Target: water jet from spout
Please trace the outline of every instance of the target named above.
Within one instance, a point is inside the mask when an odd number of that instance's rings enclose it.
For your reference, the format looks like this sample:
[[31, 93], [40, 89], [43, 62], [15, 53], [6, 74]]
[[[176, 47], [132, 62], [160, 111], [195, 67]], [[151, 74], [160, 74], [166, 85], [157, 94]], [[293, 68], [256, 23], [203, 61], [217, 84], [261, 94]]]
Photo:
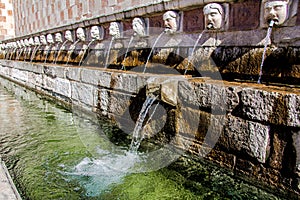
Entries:
[[[205, 28], [199, 35], [193, 47], [190, 57], [188, 58], [188, 62], [185, 69], [184, 75], [186, 75], [188, 69], [187, 68], [190, 63], [191, 60], [189, 59], [193, 57], [194, 53], [196, 47], [199, 42], [199, 41], [202, 37], [203, 33], [207, 30]], [[211, 24], [207, 25], [212, 27], [212, 25]]]
[[275, 20], [270, 20], [269, 26], [267, 31], [266, 40], [264, 46], [263, 54], [262, 57], [262, 61], [260, 67], [259, 77], [257, 83], [260, 84], [261, 84], [262, 75], [263, 73], [263, 67], [266, 55], [264, 54], [266, 54], [266, 50], [269, 42], [270, 42], [270, 37], [272, 32], [272, 28], [273, 28], [275, 22], [273, 21]]
[[133, 36], [131, 36], [131, 37], [126, 50], [122, 64], [122, 66], [121, 70], [126, 70], [126, 67], [124, 65], [124, 60], [126, 59], [128, 52], [130, 46], [133, 40]]
[[152, 53], [157, 43], [162, 36], [163, 34], [164, 36], [165, 32], [164, 30], [157, 38], [154, 43], [148, 56], [145, 64], [144, 67], [143, 73], [145, 73], [146, 69]]
[[78, 65], [79, 66], [81, 66], [84, 56], [86, 52], [87, 51], [88, 51], [87, 55], [88, 57], [89, 51], [88, 50], [90, 46], [95, 40], [96, 39], [92, 39], [84, 50], [83, 54]]
[[68, 53], [68, 58], [66, 64], [67, 66], [71, 58], [72, 52], [73, 54], [75, 47], [76, 49], [76, 44], [81, 40], [76, 40], [70, 47], [71, 51], [69, 52]]

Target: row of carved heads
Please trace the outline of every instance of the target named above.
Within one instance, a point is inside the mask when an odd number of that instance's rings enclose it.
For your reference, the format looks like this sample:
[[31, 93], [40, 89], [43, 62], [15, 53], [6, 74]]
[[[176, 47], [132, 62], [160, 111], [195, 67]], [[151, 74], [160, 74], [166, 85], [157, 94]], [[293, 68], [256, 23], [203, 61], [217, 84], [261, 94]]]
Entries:
[[[289, 0], [263, 0], [264, 10], [264, 17], [265, 23], [269, 24], [272, 19], [275, 25], [279, 25], [283, 24], [286, 20], [288, 16], [288, 6]], [[224, 20], [225, 16], [224, 9], [221, 4], [215, 3], [209, 3], [203, 7], [204, 18], [205, 28], [209, 30], [220, 30], [224, 25]], [[19, 48], [31, 46], [36, 45], [51, 45], [55, 43], [59, 44], [63, 42], [62, 35], [61, 33], [55, 33], [55, 39], [52, 34], [37, 36], [31, 38], [5, 44], [0, 44], [0, 49], [15, 48]], [[172, 34], [177, 32], [179, 28], [179, 24], [180, 18], [178, 13], [174, 11], [168, 11], [163, 14], [164, 27], [166, 33]], [[133, 34], [135, 36], [142, 37], [147, 35], [147, 26], [145, 20], [141, 17], [137, 17], [132, 20]], [[109, 35], [113, 38], [120, 38], [122, 31], [122, 25], [118, 22], [111, 22], [109, 28]], [[102, 26], [92, 26], [90, 30], [90, 35], [92, 40], [102, 40], [104, 36], [104, 30]], [[77, 41], [85, 41], [86, 37], [85, 32], [83, 28], [78, 28], [76, 31], [76, 35]], [[67, 30], [64, 35], [65, 41], [74, 42], [71, 31]]]

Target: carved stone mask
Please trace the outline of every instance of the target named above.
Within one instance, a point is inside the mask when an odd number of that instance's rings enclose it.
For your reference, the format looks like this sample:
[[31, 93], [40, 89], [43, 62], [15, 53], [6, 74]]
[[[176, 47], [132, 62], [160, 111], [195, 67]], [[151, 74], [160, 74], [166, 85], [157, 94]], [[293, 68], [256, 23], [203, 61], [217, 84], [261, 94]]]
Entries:
[[266, 22], [266, 23], [270, 23], [271, 20], [275, 21], [274, 22], [274, 24], [279, 25], [283, 24], [287, 18], [288, 14], [288, 2], [284, 0], [278, 0], [276, 1], [267, 1], [264, 5], [264, 18]]
[[48, 44], [47, 43], [46, 38], [44, 35], [41, 35], [40, 38], [41, 43], [44, 45]]
[[110, 25], [109, 30], [109, 34], [114, 38], [120, 38], [120, 31], [119, 26], [117, 22], [111, 22]]
[[97, 26], [92, 26], [91, 29], [91, 31], [90, 31], [92, 39], [100, 39], [100, 34], [99, 27]]
[[52, 34], [48, 34], [47, 37], [47, 42], [51, 44], [55, 43], [54, 42]]
[[222, 6], [216, 3], [211, 3], [204, 6], [203, 11], [205, 19], [205, 27], [208, 29], [217, 30], [222, 28], [223, 18], [223, 14], [224, 12]]
[[35, 36], [37, 37], [34, 37], [34, 44], [36, 45], [40, 45], [40, 42], [39, 37]]
[[134, 36], [144, 36], [146, 35], [145, 30], [145, 24], [143, 20], [144, 19], [138, 18], [134, 18], [132, 22], [133, 32], [134, 30]]
[[176, 12], [172, 11], [167, 11], [163, 16], [163, 18], [165, 30], [166, 33], [171, 33], [171, 34], [176, 32], [178, 30], [178, 26], [177, 22], [178, 14]]
[[65, 39], [71, 42], [73, 42], [72, 34], [70, 30], [67, 30], [65, 33]]
[[61, 33], [56, 33], [55, 36], [55, 41], [59, 43], [63, 42], [62, 41], [62, 37]]
[[76, 32], [77, 39], [79, 39], [81, 41], [85, 41], [85, 36], [84, 29], [82, 28], [78, 28]]

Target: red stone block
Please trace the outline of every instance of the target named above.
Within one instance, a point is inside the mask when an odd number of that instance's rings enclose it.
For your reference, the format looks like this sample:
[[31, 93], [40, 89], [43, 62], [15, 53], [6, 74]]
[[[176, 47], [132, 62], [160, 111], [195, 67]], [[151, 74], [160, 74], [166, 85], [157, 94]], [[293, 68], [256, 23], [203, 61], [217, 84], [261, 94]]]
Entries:
[[5, 3], [0, 3], [0, 9], [5, 9], [6, 7], [5, 8]]
[[195, 9], [193, 10], [185, 11], [183, 15], [183, 31], [186, 32], [192, 32], [202, 30], [204, 29], [204, 17], [202, 9]]
[[60, 11], [60, 20], [63, 21], [64, 19], [64, 11]]
[[68, 8], [68, 19], [72, 19], [73, 15], [72, 8]]
[[0, 16], [0, 22], [6, 22], [6, 17], [4, 16]]
[[8, 10], [7, 13], [8, 11], [8, 16], [12, 16], [13, 14], [12, 10]]
[[229, 29], [232, 30], [245, 30], [254, 29], [258, 28], [260, 19], [260, 3], [257, 2], [257, 0], [248, 0], [248, 1], [236, 3], [234, 4], [230, 4], [229, 21], [230, 19], [229, 25]]

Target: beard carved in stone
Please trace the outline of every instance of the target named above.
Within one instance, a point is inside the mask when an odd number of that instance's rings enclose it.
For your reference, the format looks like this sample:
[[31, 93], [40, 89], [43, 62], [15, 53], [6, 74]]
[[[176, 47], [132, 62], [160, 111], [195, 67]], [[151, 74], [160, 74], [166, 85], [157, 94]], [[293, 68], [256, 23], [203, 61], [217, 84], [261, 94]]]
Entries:
[[273, 20], [275, 25], [279, 25], [283, 24], [286, 20], [288, 15], [288, 1], [286, 0], [267, 0], [264, 5], [264, 16], [265, 22], [269, 24], [271, 20]]
[[221, 5], [216, 3], [211, 3], [204, 6], [203, 11], [205, 19], [205, 25], [206, 29], [213, 30], [218, 30], [222, 28], [223, 21], [224, 17], [223, 18], [224, 13], [223, 9]]
[[178, 17], [179, 17], [177, 13], [174, 11], [166, 11], [168, 12], [164, 13], [163, 18], [165, 30], [166, 33], [172, 34], [176, 32], [177, 32], [178, 28]]

